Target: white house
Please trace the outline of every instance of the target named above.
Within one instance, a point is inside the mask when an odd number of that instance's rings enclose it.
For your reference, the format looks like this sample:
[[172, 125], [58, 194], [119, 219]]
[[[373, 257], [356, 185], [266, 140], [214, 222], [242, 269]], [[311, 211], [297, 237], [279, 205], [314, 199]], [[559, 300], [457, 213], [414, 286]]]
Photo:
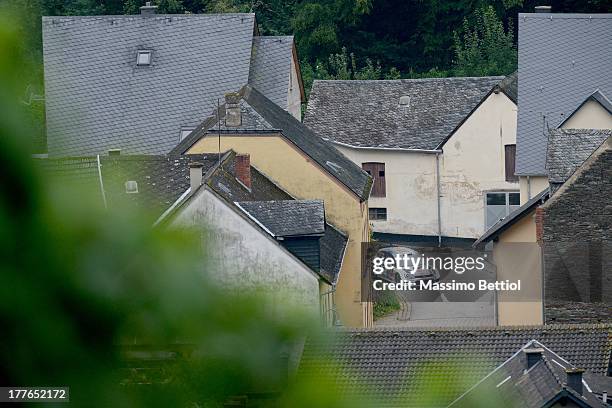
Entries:
[[334, 292], [348, 240], [347, 236], [326, 221], [323, 200], [296, 200], [250, 165], [248, 156], [228, 152], [220, 158], [216, 155], [140, 155], [134, 156], [115, 154], [100, 156], [59, 159], [36, 159], [37, 163], [49, 174], [55, 174], [67, 181], [74, 181], [91, 188], [87, 191], [97, 195], [110, 207], [123, 202], [150, 216], [154, 228], [186, 228], [196, 231], [202, 238], [205, 256], [201, 270], [226, 289], [242, 292], [260, 293], [270, 300], [275, 311], [281, 314], [293, 308], [299, 308], [323, 319], [326, 324], [336, 323]]
[[455, 78], [366, 81], [315, 81], [304, 120], [305, 124], [331, 141], [350, 159], [360, 165], [375, 178], [369, 202], [370, 219], [375, 234], [380, 238], [415, 241], [443, 241], [456, 238], [476, 239], [490, 226], [519, 206], [519, 186], [513, 170], [516, 142], [516, 75], [506, 77]]

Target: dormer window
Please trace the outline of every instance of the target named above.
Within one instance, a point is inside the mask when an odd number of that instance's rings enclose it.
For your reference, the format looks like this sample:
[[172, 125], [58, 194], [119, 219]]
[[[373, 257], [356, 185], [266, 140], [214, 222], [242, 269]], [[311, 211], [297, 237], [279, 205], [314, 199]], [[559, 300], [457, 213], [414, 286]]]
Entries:
[[138, 50], [137, 55], [137, 66], [148, 66], [152, 63], [151, 62], [152, 51], [148, 50]]

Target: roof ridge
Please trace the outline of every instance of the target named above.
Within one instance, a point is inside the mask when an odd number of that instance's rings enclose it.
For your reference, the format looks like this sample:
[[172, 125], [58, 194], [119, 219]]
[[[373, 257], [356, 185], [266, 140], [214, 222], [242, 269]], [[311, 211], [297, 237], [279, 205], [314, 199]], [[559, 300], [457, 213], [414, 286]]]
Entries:
[[378, 332], [382, 333], [389, 332], [416, 332], [420, 331], [427, 332], [468, 331], [479, 332], [515, 332], [528, 330], [533, 331], [537, 330], [544, 331], [551, 331], [567, 329], [585, 330], [590, 329], [608, 329], [612, 330], [612, 323], [580, 323], [578, 324], [554, 324], [539, 326], [523, 325], [525, 326], [485, 326], [471, 327], [467, 326], [463, 327], [386, 327], [364, 328], [350, 328], [342, 327], [329, 329], [327, 330], [348, 333], [373, 333]]
[[457, 81], [462, 80], [485, 79], [495, 80], [502, 79], [506, 78], [507, 76], [500, 75], [502, 76], [485, 76], [463, 77], [447, 77], [425, 78], [412, 78], [390, 79], [359, 80], [351, 79], [315, 79], [313, 83], [321, 82], [324, 83], [372, 83], [385, 83], [417, 82], [436, 81]]

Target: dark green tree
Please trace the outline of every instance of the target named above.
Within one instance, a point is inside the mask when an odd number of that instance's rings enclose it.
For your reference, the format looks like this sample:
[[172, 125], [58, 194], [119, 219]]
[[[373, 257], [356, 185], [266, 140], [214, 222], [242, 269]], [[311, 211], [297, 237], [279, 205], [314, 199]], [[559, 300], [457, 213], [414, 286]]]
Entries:
[[493, 7], [489, 6], [476, 10], [473, 20], [464, 19], [461, 35], [456, 31], [454, 35], [454, 43], [455, 59], [452, 73], [457, 76], [471, 76], [504, 75], [509, 74], [515, 70], [517, 65], [517, 49], [513, 42], [513, 24], [509, 21], [509, 28], [505, 30], [502, 22], [497, 16]]

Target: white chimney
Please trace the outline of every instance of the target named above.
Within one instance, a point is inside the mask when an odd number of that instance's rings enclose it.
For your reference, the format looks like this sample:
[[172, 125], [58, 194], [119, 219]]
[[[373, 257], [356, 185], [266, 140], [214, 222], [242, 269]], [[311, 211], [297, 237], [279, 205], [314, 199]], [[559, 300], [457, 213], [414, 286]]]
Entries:
[[142, 16], [151, 16], [156, 14], [156, 9], [158, 8], [157, 6], [153, 6], [150, 1], [145, 2], [145, 6], [141, 6], [140, 8], [140, 12]]
[[237, 127], [241, 125], [240, 94], [236, 93], [226, 93], [225, 96], [225, 126], [230, 127]]
[[190, 172], [189, 176], [190, 178], [190, 184], [191, 192], [194, 192], [201, 186], [203, 178], [203, 164], [199, 162], [193, 162], [189, 164]]

